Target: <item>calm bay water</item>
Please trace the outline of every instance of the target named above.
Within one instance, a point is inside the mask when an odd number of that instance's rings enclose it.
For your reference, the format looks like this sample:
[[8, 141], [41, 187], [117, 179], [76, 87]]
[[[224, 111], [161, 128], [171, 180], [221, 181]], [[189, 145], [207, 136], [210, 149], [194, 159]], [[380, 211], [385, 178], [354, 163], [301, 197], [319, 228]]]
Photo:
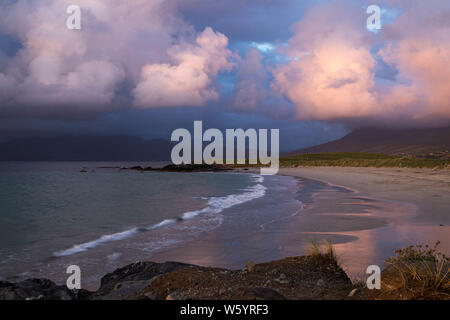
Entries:
[[368, 265], [376, 264], [381, 266], [394, 250], [415, 243], [433, 243], [437, 240], [443, 240], [443, 252], [448, 252], [448, 227], [436, 225], [424, 226], [410, 223], [410, 218], [416, 209], [410, 204], [361, 197], [353, 190], [317, 181], [283, 176], [261, 176], [257, 174], [240, 172], [208, 173], [189, 173], [141, 172], [111, 168], [136, 165], [158, 167], [164, 163], [0, 163], [0, 280], [17, 281], [28, 278], [48, 278], [62, 285], [67, 280], [66, 268], [74, 263], [82, 269], [82, 288], [95, 289], [103, 275], [138, 260], [157, 261], [177, 261], [204, 265], [238, 269], [251, 260], [257, 263], [305, 254], [310, 243], [326, 239], [332, 242], [350, 275], [358, 279]]
[[[147, 258], [152, 252], [177, 245], [220, 226], [226, 217], [226, 211], [265, 196], [268, 187], [262, 176], [251, 174], [221, 173], [191, 173], [141, 172], [101, 167], [116, 167], [136, 165], [128, 163], [0, 163], [0, 278], [14, 280], [32, 277], [46, 277], [62, 283], [65, 276], [65, 267], [72, 264], [82, 265], [88, 274], [84, 279], [89, 282], [98, 280], [101, 275], [126, 263]], [[275, 177], [280, 180], [295, 186], [294, 178]], [[157, 167], [163, 164], [146, 163], [141, 165]], [[81, 168], [88, 172], [80, 172]]]

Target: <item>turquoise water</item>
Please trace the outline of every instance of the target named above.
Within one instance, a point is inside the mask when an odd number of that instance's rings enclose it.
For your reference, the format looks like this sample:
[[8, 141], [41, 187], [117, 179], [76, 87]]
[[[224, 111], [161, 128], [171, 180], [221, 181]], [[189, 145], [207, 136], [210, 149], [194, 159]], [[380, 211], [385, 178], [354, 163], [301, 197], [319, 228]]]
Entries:
[[207, 202], [204, 198], [215, 196], [223, 196], [237, 192], [242, 186], [250, 183], [250, 176], [222, 174], [211, 175], [200, 173], [190, 174], [181, 176], [175, 173], [148, 172], [144, 174], [139, 172], [98, 169], [91, 165], [95, 171], [80, 173], [81, 166], [53, 167], [50, 163], [48, 168], [41, 168], [37, 170], [31, 166], [25, 169], [14, 171], [0, 170], [0, 241], [3, 250], [9, 248], [20, 248], [41, 241], [57, 240], [61, 245], [54, 245], [55, 249], [63, 248], [60, 237], [68, 238], [79, 242], [91, 237], [102, 234], [107, 230], [111, 232], [119, 232], [132, 227], [145, 228], [170, 218], [176, 217], [187, 211], [197, 210], [205, 207]]
[[[64, 267], [71, 264], [94, 265], [89, 272], [93, 280], [106, 273], [102, 263], [114, 261], [111, 267], [145, 258], [155, 250], [161, 250], [188, 240], [197, 235], [218, 228], [226, 217], [226, 211], [265, 196], [267, 188], [263, 177], [254, 174], [218, 173], [191, 173], [141, 172], [100, 167], [137, 165], [122, 163], [0, 163], [0, 278], [16, 280], [33, 276], [46, 277], [59, 280], [65, 278]], [[140, 165], [157, 165], [148, 163]]]
[[[82, 288], [95, 289], [104, 274], [139, 260], [154, 261], [177, 261], [219, 267], [241, 269], [248, 260], [258, 263], [304, 254], [311, 242], [330, 238], [350, 275], [358, 279], [368, 265], [376, 264], [382, 266], [385, 259], [392, 255], [393, 250], [415, 243], [434, 243], [437, 239], [442, 241], [441, 251], [448, 253], [448, 227], [437, 225], [420, 225], [403, 218], [416, 210], [408, 204], [357, 196], [355, 191], [317, 181], [281, 176], [262, 176], [246, 172], [206, 173], [184, 173], [142, 172], [100, 167], [116, 167], [137, 165], [158, 167], [165, 164], [145, 163], [0, 163], [0, 280], [18, 281], [27, 278], [48, 278], [62, 285], [67, 279], [66, 268], [72, 264], [81, 267]], [[362, 223], [368, 219], [384, 220], [383, 224], [371, 227]], [[352, 225], [359, 218], [363, 230], [355, 230]], [[334, 205], [334, 212], [329, 212], [330, 203]], [[335, 226], [325, 220], [338, 221]]]

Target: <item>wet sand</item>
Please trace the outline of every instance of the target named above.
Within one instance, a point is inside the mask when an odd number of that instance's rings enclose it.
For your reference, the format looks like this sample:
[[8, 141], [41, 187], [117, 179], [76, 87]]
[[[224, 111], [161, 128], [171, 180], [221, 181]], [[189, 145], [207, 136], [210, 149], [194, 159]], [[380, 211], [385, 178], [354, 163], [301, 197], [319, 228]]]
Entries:
[[[432, 245], [437, 241], [441, 241], [440, 250], [448, 255], [450, 251], [450, 170], [445, 170], [398, 168], [346, 168], [312, 167], [310, 168], [286, 168], [280, 170], [280, 174], [319, 180], [337, 186], [344, 186], [353, 192], [353, 199], [361, 198], [369, 207], [368, 216], [386, 221], [385, 225], [358, 229], [359, 219], [347, 230], [342, 230], [339, 234], [357, 238], [353, 241], [334, 245], [344, 267], [354, 280], [365, 277], [365, 268], [372, 263], [383, 267], [385, 258], [393, 255], [393, 250], [419, 243], [423, 243]], [[344, 217], [351, 213], [351, 204], [342, 202], [338, 199], [332, 200], [323, 193], [316, 195], [315, 204], [310, 212], [332, 213]], [[337, 227], [331, 219], [323, 219], [322, 229], [333, 229]]]
[[[352, 279], [363, 279], [367, 266], [375, 264], [384, 267], [384, 260], [393, 255], [393, 250], [420, 242], [432, 244], [438, 240], [441, 240], [441, 251], [448, 254], [450, 250], [450, 197], [449, 171], [435, 171], [429, 170], [354, 168], [293, 168], [280, 170], [280, 174], [296, 177], [299, 181], [301, 189], [296, 198], [303, 203], [303, 207], [295, 214], [278, 220], [274, 211], [274, 221], [263, 225], [252, 225], [249, 221], [230, 219], [225, 221], [221, 227], [196, 240], [171, 250], [156, 253], [148, 258], [155, 262], [170, 261], [181, 261], [206, 266], [212, 266], [242, 269], [247, 261], [264, 262], [287, 257], [307, 254], [310, 243], [327, 240], [333, 243], [343, 267]], [[246, 219], [256, 219], [258, 212], [251, 212], [251, 202], [239, 208]]]
[[353, 168], [343, 167], [306, 167], [304, 168], [284, 168], [280, 169], [280, 174], [326, 181], [336, 185], [340, 185], [357, 190], [358, 194], [377, 198], [410, 203], [416, 205], [418, 209], [413, 219], [416, 223], [450, 225], [450, 169], [427, 169], [405, 168], [365, 168], [357, 167]]

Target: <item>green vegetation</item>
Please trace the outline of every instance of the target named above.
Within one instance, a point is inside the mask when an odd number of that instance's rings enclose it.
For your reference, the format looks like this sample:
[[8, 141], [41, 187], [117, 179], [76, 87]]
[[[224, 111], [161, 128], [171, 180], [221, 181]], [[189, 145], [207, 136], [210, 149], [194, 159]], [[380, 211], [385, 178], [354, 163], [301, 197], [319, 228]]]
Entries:
[[422, 299], [450, 299], [450, 281], [449, 277], [450, 267], [449, 258], [436, 250], [441, 242], [437, 242], [434, 247], [417, 245], [394, 251], [397, 256], [384, 261], [388, 264], [388, 268], [382, 273], [382, 290], [380, 296], [382, 298]]
[[[395, 256], [390, 258], [385, 261], [387, 267], [381, 273], [381, 290], [368, 290], [365, 280], [354, 282], [348, 297], [354, 299], [397, 300], [421, 300], [425, 299], [446, 300], [450, 300], [450, 258], [438, 251], [439, 241], [433, 246], [419, 244], [402, 249], [394, 251]], [[308, 256], [319, 266], [340, 265], [334, 249], [331, 243], [327, 241], [312, 242], [309, 246]]]
[[334, 249], [332, 245], [329, 241], [323, 241], [325, 242], [321, 243], [314, 242], [309, 245], [309, 256], [311, 257], [317, 262], [321, 264], [325, 263], [328, 264], [330, 263], [339, 266], [339, 262], [336, 254]]
[[282, 157], [280, 159], [280, 167], [314, 166], [355, 167], [400, 167], [423, 168], [445, 168], [450, 166], [450, 159], [442, 159], [408, 156], [400, 156], [379, 154], [361, 153], [337, 152], [331, 153], [306, 154]]

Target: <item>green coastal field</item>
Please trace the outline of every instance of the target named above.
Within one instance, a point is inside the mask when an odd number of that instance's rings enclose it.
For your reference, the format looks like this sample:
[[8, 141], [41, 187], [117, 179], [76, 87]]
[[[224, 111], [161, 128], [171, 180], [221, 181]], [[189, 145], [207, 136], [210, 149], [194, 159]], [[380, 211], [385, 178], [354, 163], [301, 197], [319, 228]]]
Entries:
[[281, 157], [280, 162], [280, 167], [313, 166], [356, 167], [399, 167], [422, 168], [445, 168], [450, 166], [450, 159], [448, 158], [423, 157], [415, 156], [400, 156], [380, 154], [362, 153], [338, 152], [333, 152], [331, 153], [305, 154]]

